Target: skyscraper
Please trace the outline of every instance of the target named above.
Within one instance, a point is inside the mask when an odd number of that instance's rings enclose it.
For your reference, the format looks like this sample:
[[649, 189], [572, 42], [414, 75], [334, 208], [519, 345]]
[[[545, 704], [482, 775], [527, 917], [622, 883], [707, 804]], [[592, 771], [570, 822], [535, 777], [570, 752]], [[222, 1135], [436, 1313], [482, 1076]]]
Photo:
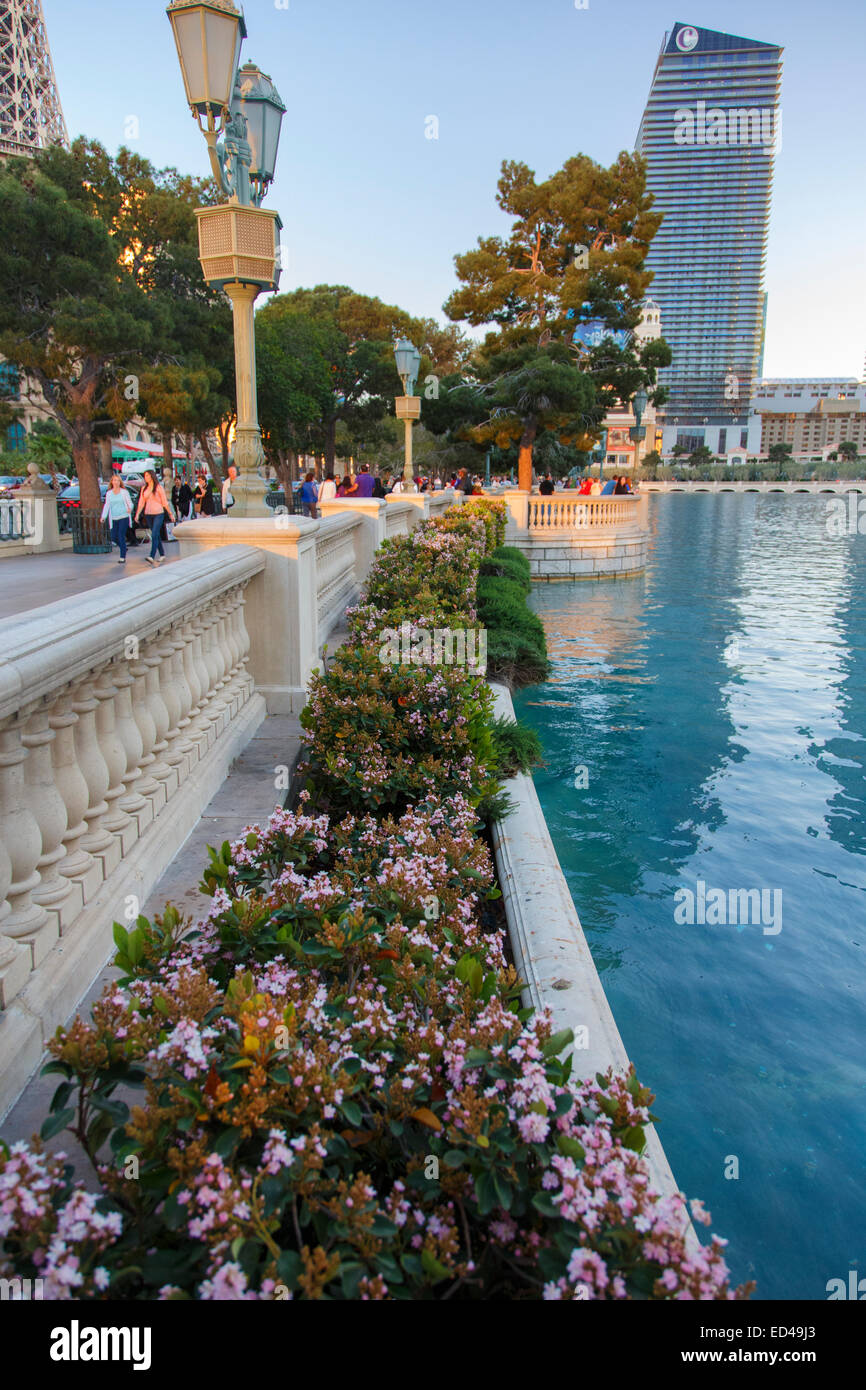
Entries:
[[655, 275], [650, 291], [660, 308], [674, 360], [658, 377], [670, 394], [664, 409], [664, 450], [678, 441], [692, 447], [705, 443], [715, 454], [746, 445], [757, 453], [760, 442], [760, 417], [748, 418], [753, 381], [761, 372], [765, 316], [764, 273], [774, 155], [780, 144], [781, 128], [778, 106], [782, 51], [780, 46], [678, 23], [664, 38], [637, 140], [637, 150], [647, 160], [647, 185], [664, 217], [645, 264]]
[[68, 137], [57, 88], [40, 0], [0, 0], [0, 155], [28, 154], [52, 144], [68, 144]]

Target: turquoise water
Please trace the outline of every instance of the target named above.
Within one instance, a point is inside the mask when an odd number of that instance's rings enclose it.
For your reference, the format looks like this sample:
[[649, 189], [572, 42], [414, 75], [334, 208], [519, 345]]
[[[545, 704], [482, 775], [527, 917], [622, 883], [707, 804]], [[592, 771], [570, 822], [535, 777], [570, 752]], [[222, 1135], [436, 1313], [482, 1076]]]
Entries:
[[[548, 824], [622, 1036], [642, 1080], [655, 1092], [660, 1135], [680, 1187], [707, 1202], [737, 1280], [756, 1278], [761, 1298], [826, 1299], [828, 1280], [866, 1273], [866, 741], [866, 536], [827, 537], [827, 497], [675, 495], [651, 499], [652, 552], [645, 576], [627, 581], [535, 585], [531, 602], [545, 624], [553, 665], [551, 680], [516, 695], [517, 714], [540, 731], [547, 763], [534, 777]], [[721, 891], [729, 914], [732, 890], [771, 890], [746, 920], [684, 920], [682, 888], [698, 895], [697, 881]]]

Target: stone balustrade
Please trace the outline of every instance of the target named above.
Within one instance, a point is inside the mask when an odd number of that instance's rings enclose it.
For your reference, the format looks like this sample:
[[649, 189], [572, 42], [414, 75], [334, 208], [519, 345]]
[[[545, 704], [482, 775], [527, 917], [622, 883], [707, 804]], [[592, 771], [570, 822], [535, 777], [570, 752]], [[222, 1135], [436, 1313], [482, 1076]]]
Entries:
[[547, 496], [508, 489], [501, 495], [509, 507], [505, 543], [519, 547], [529, 560], [532, 577], [554, 579], [602, 578], [637, 573], [645, 567], [648, 539], [648, 501], [645, 495], [580, 496], [572, 492], [556, 493]]
[[112, 921], [131, 920], [224, 779], [231, 764], [265, 716], [265, 701], [255, 692], [249, 668], [250, 640], [245, 620], [245, 591], [266, 564], [261, 552], [235, 544], [216, 555], [186, 561], [22, 614], [4, 622], [4, 661], [0, 669], [0, 1117], [39, 1063], [46, 1039], [71, 1014], [112, 951]]

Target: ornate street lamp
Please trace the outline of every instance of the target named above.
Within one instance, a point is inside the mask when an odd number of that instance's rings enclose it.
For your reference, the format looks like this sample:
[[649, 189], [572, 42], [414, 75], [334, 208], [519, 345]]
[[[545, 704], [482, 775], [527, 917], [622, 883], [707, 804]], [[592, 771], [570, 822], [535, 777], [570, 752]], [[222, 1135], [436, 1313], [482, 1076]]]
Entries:
[[397, 417], [405, 421], [405, 445], [404, 482], [408, 487], [414, 480], [412, 457], [412, 423], [420, 417], [421, 399], [414, 394], [422, 355], [408, 339], [400, 338], [395, 345], [394, 353], [397, 370], [403, 384], [404, 395], [396, 397], [395, 408]]
[[640, 462], [640, 443], [646, 436], [646, 428], [640, 424], [648, 403], [648, 397], [645, 389], [641, 388], [635, 394], [632, 402], [635, 419], [635, 425], [629, 429], [629, 436], [635, 446], [634, 467], [636, 472]]
[[268, 514], [262, 499], [254, 507], [246, 494], [264, 488], [261, 479], [249, 478], [265, 462], [257, 411], [254, 318], [254, 303], [260, 292], [278, 289], [280, 216], [259, 206], [274, 177], [284, 105], [270, 79], [249, 62], [239, 69], [241, 45], [247, 34], [243, 16], [232, 0], [172, 0], [167, 10], [176, 42], [187, 100], [207, 142], [214, 177], [226, 201], [220, 205], [197, 209], [201, 265], [207, 284], [225, 291], [233, 306], [237, 396], [237, 422], [233, 457], [240, 474], [235, 515]]
[[223, 185], [216, 153], [217, 139], [228, 121], [241, 47], [246, 31], [244, 17], [231, 0], [172, 0], [167, 12], [173, 31], [182, 73], [187, 101], [207, 141], [213, 170], [218, 184]]
[[270, 78], [261, 72], [255, 64], [248, 62], [239, 70], [232, 100], [232, 114], [241, 113], [247, 122], [247, 137], [252, 153], [250, 172], [251, 194], [254, 206], [259, 207], [274, 177], [280, 138], [282, 121], [286, 108]]

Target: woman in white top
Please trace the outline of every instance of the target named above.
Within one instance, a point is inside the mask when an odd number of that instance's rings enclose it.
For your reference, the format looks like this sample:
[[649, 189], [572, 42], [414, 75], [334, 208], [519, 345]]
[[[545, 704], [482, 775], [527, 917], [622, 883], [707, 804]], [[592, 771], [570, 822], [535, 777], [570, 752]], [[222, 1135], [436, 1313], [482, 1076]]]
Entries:
[[112, 544], [117, 544], [120, 552], [119, 564], [125, 564], [126, 560], [128, 527], [133, 513], [133, 505], [130, 493], [123, 487], [120, 475], [113, 473], [102, 511], [101, 520], [110, 522]]
[[329, 472], [320, 486], [317, 500], [319, 505], [336, 499], [337, 489], [335, 479], [333, 473]]

